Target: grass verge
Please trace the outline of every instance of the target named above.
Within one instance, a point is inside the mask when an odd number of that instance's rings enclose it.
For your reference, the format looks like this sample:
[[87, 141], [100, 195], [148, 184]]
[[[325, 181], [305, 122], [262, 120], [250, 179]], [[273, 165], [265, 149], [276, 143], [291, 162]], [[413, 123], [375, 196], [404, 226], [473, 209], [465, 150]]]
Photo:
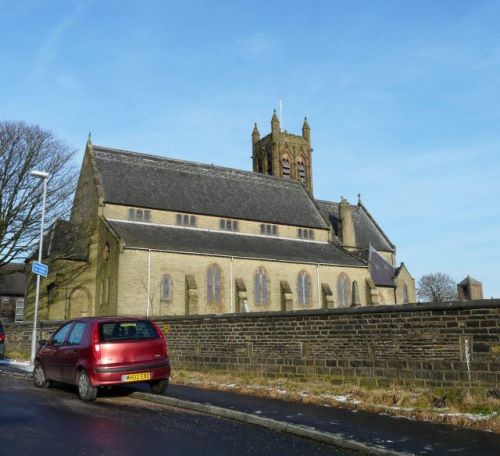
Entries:
[[494, 391], [476, 387], [472, 388], [453, 387], [447, 388], [429, 388], [404, 386], [393, 383], [383, 388], [371, 385], [360, 385], [357, 381], [340, 383], [335, 379], [309, 379], [305, 380], [284, 378], [274, 379], [249, 374], [225, 373], [218, 371], [206, 371], [202, 372], [177, 369], [173, 371], [172, 383], [195, 386], [209, 389], [229, 391], [262, 397], [276, 398], [314, 404], [355, 409], [406, 417], [418, 420], [428, 420], [481, 430], [500, 433], [500, 400]]

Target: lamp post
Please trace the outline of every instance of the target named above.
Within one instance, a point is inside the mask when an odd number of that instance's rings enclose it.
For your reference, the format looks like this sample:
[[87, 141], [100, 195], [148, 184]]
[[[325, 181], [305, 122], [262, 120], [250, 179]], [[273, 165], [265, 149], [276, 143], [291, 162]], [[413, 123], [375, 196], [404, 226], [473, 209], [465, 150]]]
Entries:
[[[41, 263], [42, 259], [43, 237], [45, 212], [46, 198], [47, 182], [49, 175], [47, 172], [39, 171], [34, 170], [29, 174], [32, 176], [37, 177], [43, 180], [43, 194], [42, 209], [41, 220], [40, 235], [38, 257], [38, 262]], [[37, 274], [36, 285], [36, 294], [34, 312], [34, 317], [32, 337], [31, 352], [31, 363], [34, 364], [35, 355], [36, 351], [37, 325], [38, 308], [39, 302], [40, 276], [41, 275]]]

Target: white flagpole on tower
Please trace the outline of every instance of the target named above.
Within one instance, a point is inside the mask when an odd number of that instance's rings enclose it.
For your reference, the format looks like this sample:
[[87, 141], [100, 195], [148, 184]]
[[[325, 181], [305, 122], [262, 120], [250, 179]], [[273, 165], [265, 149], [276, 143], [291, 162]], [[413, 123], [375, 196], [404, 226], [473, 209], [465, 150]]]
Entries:
[[282, 131], [284, 130], [283, 119], [283, 106], [282, 99], [280, 96], [279, 101], [279, 110], [280, 116], [279, 114], [280, 126]]

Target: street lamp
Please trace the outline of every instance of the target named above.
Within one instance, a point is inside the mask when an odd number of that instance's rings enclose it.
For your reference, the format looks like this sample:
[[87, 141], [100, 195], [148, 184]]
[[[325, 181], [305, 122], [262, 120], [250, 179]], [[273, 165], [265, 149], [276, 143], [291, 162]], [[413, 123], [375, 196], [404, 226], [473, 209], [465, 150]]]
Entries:
[[[41, 220], [40, 235], [38, 257], [38, 262], [41, 263], [42, 259], [43, 238], [44, 226], [45, 211], [46, 199], [47, 181], [49, 177], [49, 173], [35, 170], [30, 173], [31, 176], [37, 177], [43, 180], [43, 194], [42, 211]], [[39, 299], [40, 279], [40, 274], [37, 274], [36, 285], [36, 294], [34, 312], [34, 319], [32, 336], [31, 353], [31, 363], [34, 364], [35, 354], [36, 350], [37, 326], [37, 320]]]

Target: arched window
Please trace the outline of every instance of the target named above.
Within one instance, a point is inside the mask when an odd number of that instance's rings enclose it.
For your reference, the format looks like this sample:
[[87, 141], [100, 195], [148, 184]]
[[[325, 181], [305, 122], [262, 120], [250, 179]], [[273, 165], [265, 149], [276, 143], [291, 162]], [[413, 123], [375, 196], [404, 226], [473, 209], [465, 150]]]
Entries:
[[358, 306], [361, 305], [360, 295], [358, 282], [355, 279], [352, 284], [352, 301], [351, 301], [354, 306]]
[[345, 273], [341, 273], [337, 280], [337, 298], [339, 307], [348, 307], [350, 304], [350, 279]]
[[305, 184], [307, 180], [306, 169], [305, 163], [303, 159], [304, 158], [299, 158], [298, 162], [297, 163], [297, 167], [298, 177], [301, 182]]
[[161, 300], [164, 301], [170, 301], [172, 298], [172, 280], [169, 274], [164, 274], [162, 278], [161, 289]]
[[404, 304], [408, 304], [409, 302], [409, 296], [408, 285], [405, 283], [404, 282], [403, 289], [403, 302]]
[[207, 304], [212, 306], [217, 305], [221, 305], [223, 297], [222, 294], [222, 270], [217, 264], [213, 264], [208, 267], [207, 273]]
[[259, 173], [263, 173], [263, 166], [262, 159], [259, 158], [257, 162], [257, 169]]
[[311, 303], [311, 280], [309, 274], [305, 271], [301, 271], [298, 275], [297, 284], [298, 306], [309, 306]]
[[269, 305], [269, 280], [268, 276], [266, 272], [263, 268], [257, 268], [255, 275], [255, 306]]
[[285, 154], [282, 158], [282, 176], [288, 178], [292, 177], [291, 176], [291, 173], [290, 160], [288, 156], [286, 155]]

